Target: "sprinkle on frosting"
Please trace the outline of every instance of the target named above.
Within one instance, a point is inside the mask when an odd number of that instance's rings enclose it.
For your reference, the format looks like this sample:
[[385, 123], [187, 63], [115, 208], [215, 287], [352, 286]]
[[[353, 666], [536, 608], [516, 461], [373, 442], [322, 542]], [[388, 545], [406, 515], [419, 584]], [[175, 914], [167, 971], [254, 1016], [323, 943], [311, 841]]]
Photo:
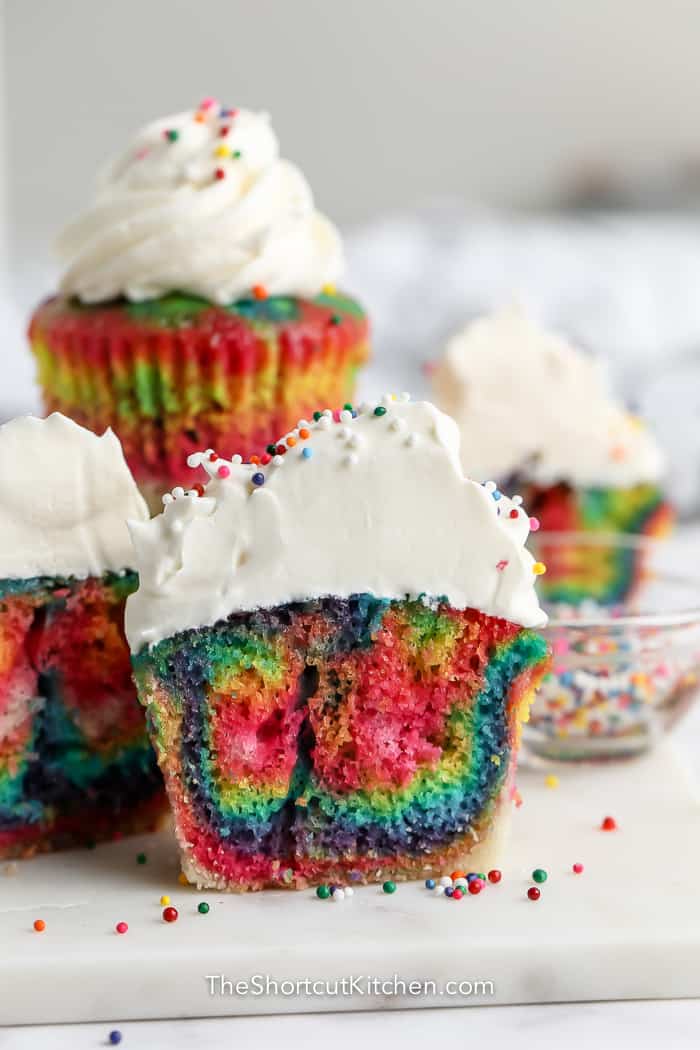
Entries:
[[137, 302], [176, 291], [198, 295], [222, 305], [248, 296], [291, 295], [314, 297], [341, 275], [342, 255], [339, 236], [333, 225], [315, 209], [310, 188], [300, 169], [280, 157], [278, 142], [266, 114], [224, 107], [214, 104], [171, 116], [143, 127], [125, 153], [108, 166], [99, 181], [95, 203], [63, 232], [56, 247], [67, 268], [60, 285], [61, 292], [91, 303], [123, 297]]
[[514, 307], [473, 322], [449, 341], [443, 358], [431, 374], [437, 403], [457, 421], [461, 434], [462, 463], [467, 474], [480, 480], [489, 477], [503, 478], [518, 474], [532, 482], [544, 485], [566, 482], [579, 486], [630, 487], [639, 483], [657, 481], [663, 472], [663, 460], [656, 442], [644, 425], [613, 398], [600, 363], [556, 335], [541, 328], [520, 309]]
[[[515, 509], [508, 497], [493, 498], [495, 488], [464, 479], [459, 462], [459, 436], [453, 421], [426, 402], [412, 402], [404, 395], [350, 411], [350, 419], [335, 418], [331, 409], [320, 410], [273, 445], [268, 465], [223, 460], [210, 449], [189, 456], [188, 466], [205, 470], [210, 479], [203, 490], [177, 488], [164, 497], [164, 512], [149, 522], [130, 522], [141, 586], [127, 604], [127, 633], [134, 652], [185, 629], [212, 624], [234, 612], [327, 596], [345, 597], [362, 592], [389, 598], [447, 598], [455, 608], [473, 607], [531, 628], [546, 622], [534, 591], [535, 561], [524, 546], [530, 530], [528, 515], [499, 515], [499, 506]], [[404, 434], [414, 439], [407, 453]], [[391, 426], [395, 419], [401, 420], [401, 432]]]
[[119, 441], [110, 429], [99, 437], [57, 412], [42, 420], [31, 416], [18, 417], [0, 427], [0, 578], [17, 579], [44, 575], [85, 577], [110, 571], [119, 572], [133, 565], [133, 554], [125, 519], [143, 523], [148, 519], [147, 508], [126, 465]]

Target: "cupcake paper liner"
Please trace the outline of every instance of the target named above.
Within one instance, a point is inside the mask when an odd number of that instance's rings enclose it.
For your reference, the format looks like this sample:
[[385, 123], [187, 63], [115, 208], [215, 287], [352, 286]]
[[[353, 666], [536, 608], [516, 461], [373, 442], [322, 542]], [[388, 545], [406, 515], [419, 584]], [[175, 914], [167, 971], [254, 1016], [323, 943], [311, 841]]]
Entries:
[[98, 433], [111, 426], [120, 439], [128, 462], [138, 482], [166, 488], [196, 480], [185, 464], [189, 453], [210, 447], [226, 457], [238, 453], [245, 457], [263, 452], [268, 442], [320, 407], [337, 407], [352, 398], [357, 370], [368, 356], [368, 323], [364, 314], [354, 301], [333, 293], [311, 301], [281, 298], [245, 301], [221, 308], [202, 301], [175, 295], [148, 303], [86, 306], [60, 299], [49, 300], [36, 310], [29, 331], [47, 411], [60, 411]]

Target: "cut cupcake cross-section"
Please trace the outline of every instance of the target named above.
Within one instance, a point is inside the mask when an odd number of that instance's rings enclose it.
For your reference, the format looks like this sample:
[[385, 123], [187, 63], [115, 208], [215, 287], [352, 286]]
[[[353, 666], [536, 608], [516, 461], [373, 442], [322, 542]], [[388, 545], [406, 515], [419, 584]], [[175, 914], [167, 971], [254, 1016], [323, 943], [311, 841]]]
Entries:
[[147, 519], [147, 510], [126, 465], [118, 440], [110, 431], [99, 437], [57, 413], [44, 420], [23, 416], [0, 427], [0, 857], [28, 855], [39, 850], [90, 843], [122, 833], [152, 829], [166, 809], [162, 783], [133, 684], [123, 625], [125, 597], [137, 587], [125, 518]]
[[465, 864], [478, 869], [496, 862], [510, 807], [520, 724], [548, 663], [547, 646], [536, 630], [546, 622], [533, 589], [538, 567], [524, 545], [531, 525], [521, 504], [462, 476], [457, 426], [431, 405], [388, 396], [375, 405], [313, 413], [255, 463], [222, 459], [212, 449], [191, 457], [191, 467], [203, 466], [211, 479], [205, 489], [176, 489], [165, 497], [164, 513], [151, 521], [131, 524], [141, 585], [127, 604], [127, 629], [138, 688], [173, 809], [184, 873], [201, 887], [238, 890], [417, 877]]

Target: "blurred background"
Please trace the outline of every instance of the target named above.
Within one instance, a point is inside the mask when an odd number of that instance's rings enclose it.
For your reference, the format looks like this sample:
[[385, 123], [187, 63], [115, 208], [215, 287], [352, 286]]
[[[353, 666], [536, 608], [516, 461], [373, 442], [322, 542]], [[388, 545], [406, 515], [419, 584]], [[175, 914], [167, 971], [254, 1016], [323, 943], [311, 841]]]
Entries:
[[700, 505], [700, 69], [697, 52], [700, 6], [693, 0], [589, 0], [584, 4], [512, 0], [225, 0], [6, 0], [0, 7], [0, 192], [0, 312], [5, 344], [0, 403], [2, 414], [39, 407], [23, 333], [27, 313], [56, 283], [51, 244], [61, 226], [87, 203], [98, 167], [122, 147], [141, 124], [214, 95], [234, 105], [270, 110], [285, 156], [299, 164], [309, 179], [319, 205], [346, 233], [349, 287], [364, 299], [374, 319], [376, 358], [364, 381], [366, 390], [401, 385], [419, 394], [426, 389], [425, 368], [449, 332], [476, 313], [519, 298], [539, 317], [609, 362], [612, 379], [630, 404], [649, 416], [670, 456], [674, 497], [689, 514]]

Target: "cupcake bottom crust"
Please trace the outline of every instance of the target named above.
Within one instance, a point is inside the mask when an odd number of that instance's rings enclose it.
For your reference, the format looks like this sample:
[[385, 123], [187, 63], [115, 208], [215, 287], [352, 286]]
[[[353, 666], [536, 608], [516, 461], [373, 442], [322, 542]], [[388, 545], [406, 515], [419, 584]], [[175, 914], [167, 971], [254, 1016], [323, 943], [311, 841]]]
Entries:
[[212, 627], [184, 632], [141, 652], [134, 660], [135, 676], [173, 811], [185, 876], [201, 888], [240, 891], [273, 887], [297, 889], [324, 882], [356, 883], [421, 877], [453, 867], [495, 865], [508, 821], [520, 724], [548, 663], [545, 641], [535, 633], [469, 609], [457, 611], [444, 602], [382, 600], [367, 594], [345, 599], [328, 598], [232, 616]]
[[0, 581], [0, 858], [27, 856], [37, 852], [96, 842], [156, 828], [166, 809], [162, 782], [146, 733], [144, 721], [131, 681], [129, 658], [122, 627], [124, 600], [137, 584], [134, 574], [63, 580], [42, 578]]

